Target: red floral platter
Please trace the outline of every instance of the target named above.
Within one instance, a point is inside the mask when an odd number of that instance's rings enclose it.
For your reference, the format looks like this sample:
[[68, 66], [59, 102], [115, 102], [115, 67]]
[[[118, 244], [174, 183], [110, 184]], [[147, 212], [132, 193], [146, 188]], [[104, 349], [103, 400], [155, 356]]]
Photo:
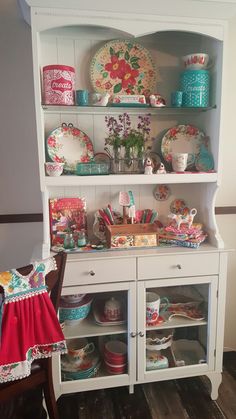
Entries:
[[114, 40], [107, 43], [99, 49], [92, 60], [90, 71], [91, 82], [95, 91], [102, 93], [106, 92], [112, 95], [117, 94], [136, 95], [134, 94], [149, 96], [152, 92], [156, 91], [156, 71], [155, 66], [149, 51], [138, 43], [134, 43], [128, 40]]

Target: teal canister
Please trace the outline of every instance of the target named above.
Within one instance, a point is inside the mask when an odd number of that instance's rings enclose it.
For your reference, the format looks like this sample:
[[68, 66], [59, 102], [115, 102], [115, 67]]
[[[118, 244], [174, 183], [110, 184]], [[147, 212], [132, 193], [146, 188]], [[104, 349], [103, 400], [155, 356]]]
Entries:
[[208, 107], [209, 105], [210, 76], [209, 71], [207, 70], [187, 70], [182, 72], [180, 78], [180, 88], [183, 92], [183, 97], [182, 106], [187, 107]]

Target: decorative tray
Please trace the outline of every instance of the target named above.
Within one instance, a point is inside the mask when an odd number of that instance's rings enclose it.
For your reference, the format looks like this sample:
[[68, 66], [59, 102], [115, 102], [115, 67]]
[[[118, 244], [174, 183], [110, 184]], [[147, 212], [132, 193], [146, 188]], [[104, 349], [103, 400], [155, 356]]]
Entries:
[[113, 107], [129, 107], [133, 108], [135, 107], [142, 108], [146, 108], [151, 106], [149, 104], [139, 103], [129, 103], [121, 102], [119, 103], [110, 103], [110, 106]]
[[206, 363], [206, 354], [203, 347], [201, 345], [198, 341], [192, 340], [181, 339], [179, 340], [173, 341], [171, 346], [171, 350], [174, 362], [177, 367], [182, 366], [198, 364]]
[[199, 308], [199, 303], [197, 302], [188, 302], [186, 303], [180, 303], [170, 304], [167, 309], [166, 315], [166, 317], [167, 315], [169, 320], [174, 317], [178, 316], [198, 321], [204, 320], [204, 316], [202, 312]]

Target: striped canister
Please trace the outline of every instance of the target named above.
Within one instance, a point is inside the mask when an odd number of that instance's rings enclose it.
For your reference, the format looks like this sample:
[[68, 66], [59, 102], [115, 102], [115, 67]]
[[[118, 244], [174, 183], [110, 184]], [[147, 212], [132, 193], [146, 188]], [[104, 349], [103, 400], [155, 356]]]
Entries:
[[183, 92], [183, 100], [182, 105], [186, 107], [205, 107], [209, 106], [209, 99], [210, 79], [209, 70], [187, 70], [182, 72], [180, 78], [180, 88]]

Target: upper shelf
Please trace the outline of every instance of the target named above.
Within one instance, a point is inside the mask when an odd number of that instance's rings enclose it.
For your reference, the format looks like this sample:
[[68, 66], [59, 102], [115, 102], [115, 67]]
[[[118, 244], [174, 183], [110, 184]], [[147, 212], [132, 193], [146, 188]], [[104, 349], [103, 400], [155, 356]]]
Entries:
[[195, 107], [163, 107], [159, 108], [151, 107], [133, 107], [99, 106], [67, 106], [41, 105], [45, 113], [56, 114], [60, 113], [67, 114], [94, 114], [92, 115], [101, 114], [119, 114], [123, 112], [127, 112], [134, 115], [142, 113], [145, 113], [153, 115], [160, 115], [183, 114], [194, 113], [205, 112], [216, 108], [216, 106], [199, 108]]
[[213, 183], [217, 181], [217, 173], [186, 173], [180, 174], [173, 173], [148, 175], [140, 174], [130, 174], [112, 175], [86, 176], [66, 175], [58, 177], [45, 177], [45, 186], [82, 186], [125, 185], [159, 184], [173, 184], [196, 183]]

